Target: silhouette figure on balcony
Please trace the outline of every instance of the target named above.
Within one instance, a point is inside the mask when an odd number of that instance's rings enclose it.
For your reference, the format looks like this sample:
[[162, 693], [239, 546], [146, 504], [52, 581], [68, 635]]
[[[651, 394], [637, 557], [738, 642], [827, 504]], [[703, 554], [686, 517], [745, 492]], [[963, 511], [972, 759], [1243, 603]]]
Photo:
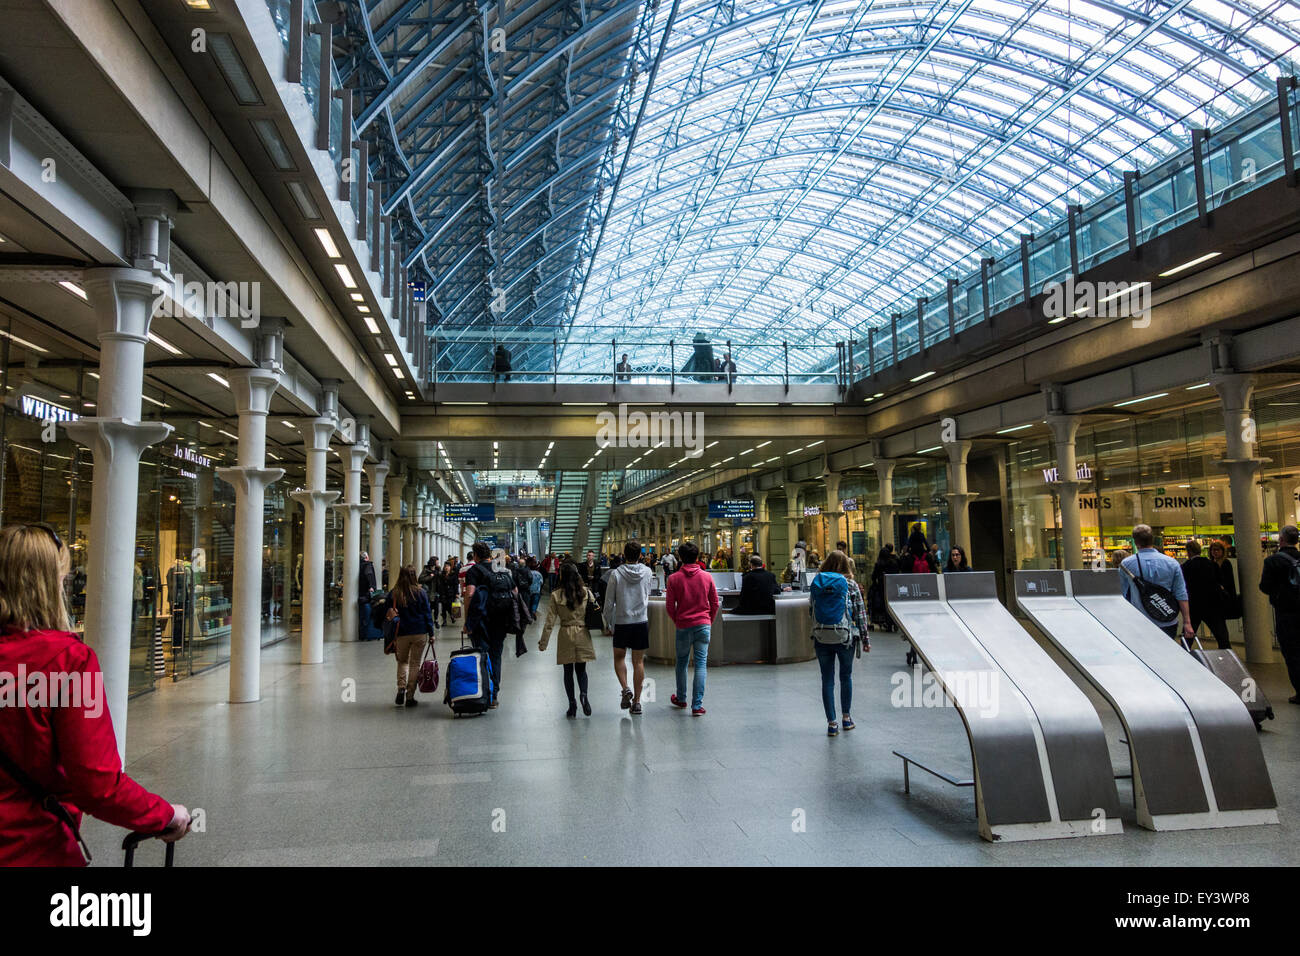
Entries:
[[498, 344], [494, 350], [492, 371], [495, 379], [496, 376], [502, 376], [505, 382], [509, 382], [512, 369], [510, 353], [504, 344]]

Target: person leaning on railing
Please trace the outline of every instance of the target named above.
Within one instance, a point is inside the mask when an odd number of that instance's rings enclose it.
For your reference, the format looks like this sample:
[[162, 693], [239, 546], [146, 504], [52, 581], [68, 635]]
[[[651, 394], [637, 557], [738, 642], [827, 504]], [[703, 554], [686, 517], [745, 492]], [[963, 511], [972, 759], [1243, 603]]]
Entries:
[[[147, 790], [123, 772], [111, 717], [105, 705], [103, 676], [95, 653], [70, 631], [61, 585], [71, 566], [69, 551], [55, 531], [47, 525], [11, 525], [0, 529], [0, 865], [39, 866], [82, 866], [90, 859], [78, 832], [83, 812], [132, 831], [156, 834], [171, 843], [187, 833], [191, 818], [187, 809]], [[38, 674], [52, 693], [35, 698]], [[22, 671], [28, 679], [20, 687], [15, 676]]]

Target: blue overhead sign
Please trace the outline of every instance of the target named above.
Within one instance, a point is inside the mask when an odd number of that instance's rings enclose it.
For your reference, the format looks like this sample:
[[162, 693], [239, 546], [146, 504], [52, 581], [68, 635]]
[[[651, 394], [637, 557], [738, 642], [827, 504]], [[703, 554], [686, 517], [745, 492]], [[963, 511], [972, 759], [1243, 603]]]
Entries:
[[412, 294], [412, 300], [417, 303], [424, 302], [426, 298], [426, 283], [422, 280], [415, 280], [407, 282]]
[[755, 502], [751, 499], [728, 499], [730, 500], [709, 501], [709, 519], [717, 519], [754, 520], [755, 514]]
[[444, 518], [450, 521], [473, 522], [486, 522], [495, 520], [495, 504], [469, 504], [447, 503], [444, 507]]

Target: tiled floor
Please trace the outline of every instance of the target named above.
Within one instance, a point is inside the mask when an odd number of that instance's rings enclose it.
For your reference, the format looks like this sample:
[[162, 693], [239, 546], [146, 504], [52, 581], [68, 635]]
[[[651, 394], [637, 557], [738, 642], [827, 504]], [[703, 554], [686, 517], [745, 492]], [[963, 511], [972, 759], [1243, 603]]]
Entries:
[[[1173, 833], [1141, 831], [1126, 808], [1124, 835], [991, 846], [976, 834], [972, 794], [916, 773], [911, 796], [904, 795], [895, 747], [963, 775], [969, 773], [969, 751], [959, 718], [952, 708], [893, 708], [890, 677], [904, 669], [902, 641], [882, 634], [855, 668], [855, 731], [830, 740], [825, 736], [816, 663], [711, 669], [703, 719], [671, 708], [672, 668], [650, 666], [656, 698], [637, 719], [620, 709], [607, 639], [597, 639], [598, 662], [590, 666], [594, 716], [567, 720], [560, 668], [536, 650], [536, 624], [524, 659], [506, 659], [501, 709], [482, 717], [454, 719], [438, 698], [413, 709], [394, 708], [394, 666], [377, 644], [327, 644], [324, 665], [301, 667], [296, 639], [264, 651], [263, 701], [239, 706], [224, 703], [229, 670], [220, 668], [132, 702], [129, 720], [129, 772], [170, 799], [204, 809], [207, 830], [184, 840], [177, 850], [181, 865], [342, 864], [571, 864], [638, 865], [709, 864], [998, 865], [1247, 865], [1300, 863], [1300, 832], [1294, 822], [1300, 788], [1300, 707], [1290, 705], [1282, 665], [1253, 668], [1279, 713], [1260, 737], [1280, 802], [1281, 826]], [[1128, 765], [1116, 718], [1103, 712], [1117, 771]], [[121, 833], [94, 820], [85, 829], [92, 846], [108, 847]], [[442, 662], [458, 638], [448, 632], [438, 649]], [[117, 864], [116, 854], [99, 853], [96, 864]], [[1121, 803], [1132, 802], [1128, 783], [1120, 781]]]

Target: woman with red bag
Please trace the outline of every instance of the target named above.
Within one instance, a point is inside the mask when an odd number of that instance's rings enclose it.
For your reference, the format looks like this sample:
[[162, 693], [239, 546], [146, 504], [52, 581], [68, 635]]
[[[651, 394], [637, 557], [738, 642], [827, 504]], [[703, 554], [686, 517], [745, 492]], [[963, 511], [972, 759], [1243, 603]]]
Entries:
[[[158, 833], [167, 843], [181, 839], [189, 829], [190, 816], [186, 808], [149, 792], [124, 773], [110, 714], [105, 708], [103, 677], [96, 655], [70, 630], [61, 587], [70, 567], [70, 554], [54, 529], [43, 525], [13, 525], [0, 529], [0, 866], [82, 866], [91, 858], [78, 832], [83, 812], [135, 832]], [[50, 691], [37, 700], [32, 694], [42, 683]]]
[[396, 622], [396, 631], [392, 645], [397, 661], [397, 690], [395, 706], [415, 707], [417, 703], [416, 694], [418, 675], [426, 645], [433, 640], [434, 625], [430, 602], [423, 588], [419, 586], [415, 566], [408, 565], [400, 569], [397, 582], [387, 598], [387, 621]]

